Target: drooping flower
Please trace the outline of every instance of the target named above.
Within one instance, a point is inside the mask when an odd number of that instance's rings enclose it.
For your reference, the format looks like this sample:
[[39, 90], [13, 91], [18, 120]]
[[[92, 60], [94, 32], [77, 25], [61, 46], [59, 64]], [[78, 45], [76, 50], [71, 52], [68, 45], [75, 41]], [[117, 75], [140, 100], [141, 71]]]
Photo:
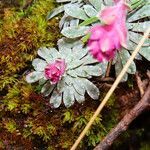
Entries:
[[93, 26], [90, 30], [91, 35], [89, 40], [88, 41], [88, 46], [89, 50], [93, 56], [95, 58], [100, 62], [101, 62], [105, 60], [109, 60], [114, 57], [115, 54], [117, 50], [119, 50], [122, 46], [125, 47], [126, 47], [127, 34], [126, 23], [126, 15], [128, 7], [124, 1], [122, 0], [118, 1], [116, 1], [116, 4], [117, 5], [108, 7], [101, 11], [100, 15], [99, 13], [99, 18], [101, 19], [104, 24], [103, 25], [99, 25]]
[[51, 84], [55, 84], [59, 81], [60, 81], [61, 78], [65, 71], [66, 66], [65, 61], [66, 60], [59, 59], [58, 60], [54, 60], [56, 61], [47, 65], [44, 72], [45, 72], [45, 75], [46, 79], [49, 79], [51, 83]]

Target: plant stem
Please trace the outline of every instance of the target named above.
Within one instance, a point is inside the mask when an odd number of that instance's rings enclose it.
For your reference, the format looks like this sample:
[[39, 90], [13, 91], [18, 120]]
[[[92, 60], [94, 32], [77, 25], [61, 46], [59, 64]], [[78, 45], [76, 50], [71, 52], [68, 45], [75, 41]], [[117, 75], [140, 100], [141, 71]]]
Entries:
[[111, 59], [108, 64], [105, 77], [109, 77], [112, 64], [113, 60]]

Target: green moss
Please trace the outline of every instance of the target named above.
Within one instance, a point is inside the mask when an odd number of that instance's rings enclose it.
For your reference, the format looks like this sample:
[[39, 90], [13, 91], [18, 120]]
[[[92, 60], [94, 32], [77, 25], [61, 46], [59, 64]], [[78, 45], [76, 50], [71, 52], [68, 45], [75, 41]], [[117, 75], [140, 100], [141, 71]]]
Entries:
[[[31, 85], [25, 82], [25, 77], [28, 71], [27, 69], [31, 70], [31, 61], [36, 57], [38, 48], [42, 46], [55, 46], [58, 38], [61, 36], [58, 29], [58, 20], [54, 19], [48, 22], [46, 20], [47, 13], [54, 7], [54, 2], [51, 0], [38, 0], [33, 2], [31, 6], [24, 10], [20, 10], [12, 8], [7, 8], [4, 12], [0, 26], [1, 37], [0, 38], [0, 60], [0, 88], [2, 95], [0, 102], [1, 102], [0, 109], [0, 147], [4, 147], [5, 149], [9, 149], [9, 146], [14, 149], [32, 149], [41, 145], [47, 147], [47, 149], [69, 149], [88, 122], [95, 111], [100, 101], [94, 101], [88, 98], [86, 100], [85, 105], [76, 104], [72, 107], [68, 109], [63, 107], [54, 110], [50, 106], [48, 98], [43, 98], [43, 96], [38, 93], [40, 87], [37, 87], [37, 84]], [[104, 112], [97, 117], [91, 129], [81, 143], [79, 149], [83, 149], [86, 147], [93, 147], [100, 141], [117, 122], [116, 108], [114, 107], [115, 103], [115, 94], [110, 99]], [[4, 145], [5, 141], [7, 141], [8, 145]]]
[[[21, 73], [25, 68], [29, 67], [28, 62], [32, 61], [35, 57], [37, 54], [37, 49], [42, 46], [53, 46], [56, 42], [59, 36], [58, 32], [56, 32], [56, 30], [58, 26], [58, 21], [54, 19], [52, 21], [48, 22], [46, 20], [46, 16], [48, 12], [54, 8], [54, 4], [52, 0], [40, 0], [38, 1], [37, 1], [28, 9], [24, 11], [17, 10], [13, 8], [10, 8], [4, 9], [4, 14], [1, 23], [0, 45], [1, 49], [0, 50], [0, 54], [1, 58], [0, 63], [0, 67], [1, 72], [0, 75], [0, 89], [6, 88], [4, 89], [6, 89], [15, 82], [16, 82]], [[55, 30], [53, 27], [51, 29], [51, 26], [55, 26]]]
[[8, 130], [8, 132], [12, 133], [16, 131], [17, 127], [17, 126], [15, 121], [11, 119], [7, 120], [5, 120], [3, 121], [4, 125], [4, 128]]
[[[54, 110], [49, 107], [49, 102], [40, 95], [34, 92], [35, 87], [28, 84], [22, 79], [11, 88], [10, 87], [9, 92], [4, 98], [5, 100], [3, 104], [0, 108], [0, 113], [3, 119], [1, 124], [6, 124], [6, 120], [11, 120], [11, 122], [17, 122], [17, 127], [15, 126], [11, 129], [14, 129], [13, 132], [8, 127], [13, 127], [6, 125], [2, 128], [3, 132], [1, 134], [3, 140], [6, 131], [4, 129], [9, 129], [7, 132], [13, 136], [20, 136], [27, 141], [35, 141], [39, 138], [43, 145], [46, 145], [52, 149], [56, 149], [56, 147], [59, 149], [69, 149], [74, 142], [78, 135], [79, 135], [90, 119], [94, 112], [97, 107], [97, 102], [90, 99], [86, 101], [85, 105], [75, 104], [72, 108], [66, 109], [68, 108], [63, 107]], [[96, 145], [108, 132], [112, 126], [116, 125], [116, 113], [110, 113], [109, 115], [103, 114], [98, 116], [95, 121], [90, 131], [86, 135], [84, 139], [80, 145], [80, 149], [84, 149], [84, 147], [92, 147]], [[114, 112], [116, 108], [109, 107], [109, 111]], [[30, 146], [33, 147], [32, 143]], [[15, 142], [15, 139], [12, 140]], [[4, 108], [6, 109], [1, 109]], [[114, 120], [115, 117], [115, 122]]]
[[2, 141], [0, 139], [0, 148], [4, 149], [4, 145]]
[[145, 142], [141, 143], [141, 145], [140, 150], [149, 150], [150, 148], [150, 143], [146, 142]]

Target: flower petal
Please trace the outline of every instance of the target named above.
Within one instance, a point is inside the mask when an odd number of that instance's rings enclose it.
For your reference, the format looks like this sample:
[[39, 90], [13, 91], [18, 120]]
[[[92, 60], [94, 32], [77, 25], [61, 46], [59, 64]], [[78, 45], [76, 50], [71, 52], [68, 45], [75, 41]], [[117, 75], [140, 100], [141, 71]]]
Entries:
[[105, 33], [104, 34], [104, 29], [99, 25], [97, 25], [93, 27], [90, 29], [91, 34], [92, 33], [90, 37], [91, 40], [99, 40], [97, 39], [101, 38], [101, 35], [102, 37]]

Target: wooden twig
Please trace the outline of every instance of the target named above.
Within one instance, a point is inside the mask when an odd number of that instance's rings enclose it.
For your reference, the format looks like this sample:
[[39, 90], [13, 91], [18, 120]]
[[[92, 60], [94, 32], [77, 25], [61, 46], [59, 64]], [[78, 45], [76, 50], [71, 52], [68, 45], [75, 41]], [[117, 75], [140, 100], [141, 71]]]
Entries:
[[140, 92], [141, 98], [143, 96], [144, 92], [143, 83], [138, 73], [136, 73], [136, 78], [137, 84]]
[[119, 122], [117, 126], [111, 130], [111, 132], [99, 143], [101, 144], [98, 144], [94, 150], [106, 150], [112, 145], [115, 140], [122, 132], [126, 131], [130, 123], [138, 116], [142, 113], [142, 111], [146, 109], [150, 104], [150, 82], [149, 85], [145, 93], [140, 101], [136, 104], [134, 108], [130, 110], [130, 112], [125, 115], [123, 119]]
[[147, 75], [150, 81], [150, 70], [148, 70], [147, 73]]
[[102, 77], [104, 78], [100, 78], [99, 81], [102, 82], [114, 82], [115, 81], [114, 78], [108, 77]]

